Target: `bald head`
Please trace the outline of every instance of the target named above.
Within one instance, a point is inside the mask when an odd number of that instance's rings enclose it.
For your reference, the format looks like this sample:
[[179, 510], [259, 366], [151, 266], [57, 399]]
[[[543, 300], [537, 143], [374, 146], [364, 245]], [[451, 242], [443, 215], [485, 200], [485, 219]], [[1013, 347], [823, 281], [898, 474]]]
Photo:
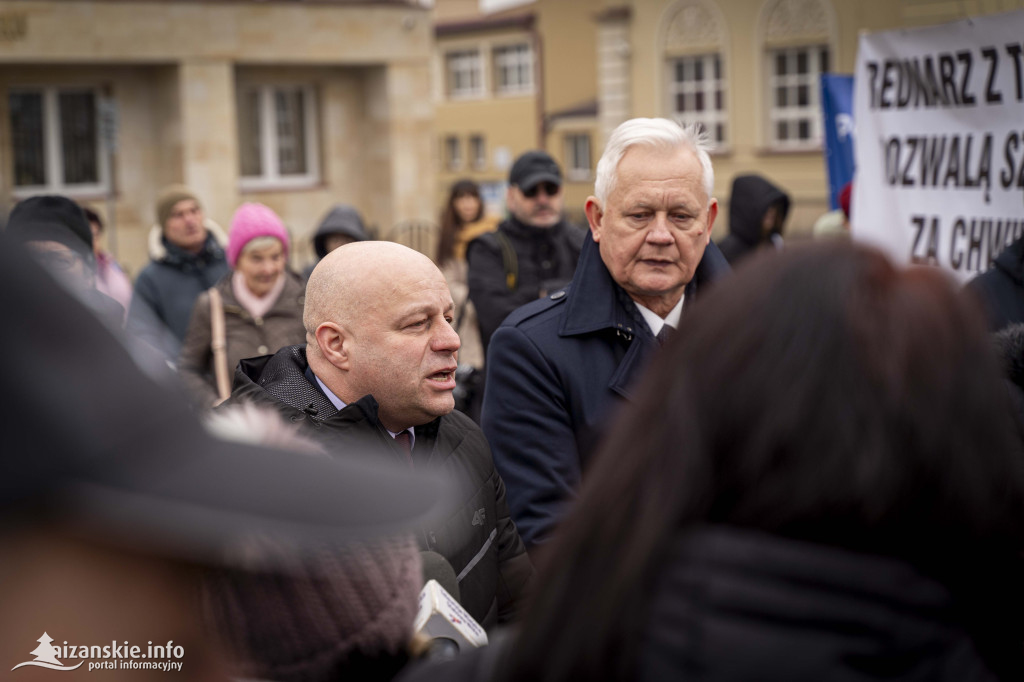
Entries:
[[313, 344], [316, 327], [325, 322], [330, 321], [349, 326], [353, 320], [361, 318], [386, 294], [394, 290], [399, 281], [417, 280], [441, 274], [430, 259], [417, 251], [396, 243], [384, 241], [353, 242], [330, 252], [317, 264], [307, 283], [303, 321], [307, 332], [307, 340]]
[[350, 243], [329, 253], [315, 268], [307, 284], [304, 315], [308, 343], [306, 356], [311, 370], [346, 405], [370, 394], [377, 400], [381, 423], [392, 433], [425, 423], [452, 410], [459, 339], [452, 326], [454, 305], [444, 276], [428, 257], [406, 247], [388, 241]]

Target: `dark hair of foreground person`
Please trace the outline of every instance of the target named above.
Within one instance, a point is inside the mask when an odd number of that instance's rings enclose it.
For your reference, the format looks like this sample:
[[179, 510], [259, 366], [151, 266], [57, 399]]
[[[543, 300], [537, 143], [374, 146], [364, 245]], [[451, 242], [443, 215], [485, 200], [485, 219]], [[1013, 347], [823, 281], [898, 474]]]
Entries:
[[998, 370], [979, 314], [943, 273], [930, 269], [897, 270], [879, 252], [846, 244], [818, 244], [759, 256], [695, 305], [604, 445], [573, 508], [545, 553], [532, 604], [498, 669], [502, 680], [647, 679], [727, 680], [1024, 679], [1024, 577], [1020, 570], [1024, 465]]

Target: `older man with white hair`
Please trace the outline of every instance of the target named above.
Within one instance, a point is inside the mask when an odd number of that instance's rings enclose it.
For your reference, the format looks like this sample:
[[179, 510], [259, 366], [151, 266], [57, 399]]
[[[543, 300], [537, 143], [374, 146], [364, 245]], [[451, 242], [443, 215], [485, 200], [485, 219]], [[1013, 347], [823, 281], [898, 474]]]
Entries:
[[590, 227], [571, 286], [513, 312], [492, 337], [487, 360], [487, 384], [481, 421], [499, 470], [507, 485], [511, 513], [528, 548], [546, 540], [581, 481], [581, 476], [618, 406], [634, 395], [636, 381], [661, 343], [677, 328], [683, 310], [707, 284], [729, 271], [727, 262], [709, 237], [719, 207], [712, 195], [714, 180], [706, 134], [698, 128], [681, 126], [669, 120], [639, 118], [624, 122], [614, 131], [597, 166], [595, 193], [584, 205]]

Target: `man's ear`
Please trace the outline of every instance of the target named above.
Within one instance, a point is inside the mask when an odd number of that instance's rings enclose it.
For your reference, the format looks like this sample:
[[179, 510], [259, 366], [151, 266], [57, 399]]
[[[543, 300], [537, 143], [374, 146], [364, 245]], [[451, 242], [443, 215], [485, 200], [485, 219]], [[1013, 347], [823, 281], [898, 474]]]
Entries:
[[709, 203], [708, 209], [707, 232], [707, 239], [706, 244], [710, 241], [713, 225], [718, 213], [718, 203], [716, 198], [712, 198]]
[[589, 196], [585, 203], [585, 212], [593, 239], [595, 243], [599, 243], [602, 229], [603, 213], [601, 206], [597, 198], [593, 196]]
[[351, 337], [345, 329], [335, 322], [323, 322], [315, 330], [316, 342], [321, 354], [326, 360], [339, 369], [349, 370]]

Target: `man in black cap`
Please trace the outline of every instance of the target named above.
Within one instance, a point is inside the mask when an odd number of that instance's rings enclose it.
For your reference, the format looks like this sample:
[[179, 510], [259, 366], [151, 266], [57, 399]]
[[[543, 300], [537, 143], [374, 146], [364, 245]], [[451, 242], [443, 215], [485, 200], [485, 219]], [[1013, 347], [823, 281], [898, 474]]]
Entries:
[[496, 231], [482, 235], [471, 242], [467, 250], [469, 296], [476, 308], [483, 347], [485, 352], [491, 336], [508, 314], [517, 308], [563, 287], [572, 278], [585, 233], [563, 219], [563, 193], [561, 172], [556, 162], [544, 151], [534, 150], [522, 154], [512, 166], [506, 200], [509, 218], [500, 224]]

